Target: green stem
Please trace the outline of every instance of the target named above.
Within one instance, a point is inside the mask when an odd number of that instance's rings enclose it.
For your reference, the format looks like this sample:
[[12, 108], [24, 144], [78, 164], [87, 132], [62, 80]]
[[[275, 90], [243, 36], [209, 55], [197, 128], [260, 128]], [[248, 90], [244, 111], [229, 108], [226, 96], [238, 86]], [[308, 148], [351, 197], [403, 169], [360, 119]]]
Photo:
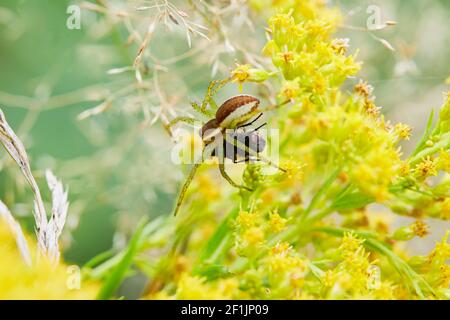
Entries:
[[301, 222], [304, 220], [315, 207], [323, 195], [326, 193], [341, 171], [341, 167], [339, 167], [333, 171], [331, 175], [327, 178], [316, 194], [314, 196], [306, 209], [301, 216], [300, 221]]
[[442, 149], [446, 150], [450, 148], [450, 133], [445, 133], [447, 134], [442, 135], [440, 141], [436, 143], [431, 147], [425, 149], [419, 152], [408, 160], [410, 165], [414, 165], [421, 161], [424, 157], [430, 156], [436, 153], [440, 150]]

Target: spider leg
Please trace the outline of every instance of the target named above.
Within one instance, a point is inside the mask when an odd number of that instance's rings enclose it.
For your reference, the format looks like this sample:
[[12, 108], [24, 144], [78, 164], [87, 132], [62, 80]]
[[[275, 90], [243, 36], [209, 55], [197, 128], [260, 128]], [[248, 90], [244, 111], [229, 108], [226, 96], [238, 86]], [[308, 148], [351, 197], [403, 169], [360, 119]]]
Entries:
[[177, 117], [168, 122], [167, 121], [163, 121], [163, 125], [164, 129], [168, 132], [171, 137], [173, 137], [172, 128], [175, 125], [181, 122], [188, 123], [186, 124], [194, 125], [196, 120], [196, 119], [189, 117], [179, 116], [181, 117]]
[[212, 98], [218, 91], [232, 80], [232, 78], [231, 77], [221, 80], [216, 80], [215, 83], [215, 88], [212, 89], [211, 92], [210, 98]]
[[227, 173], [225, 169], [225, 166], [224, 161], [219, 161], [219, 169], [221, 174], [228, 182], [231, 185], [236, 188], [248, 190], [246, 191], [252, 191], [252, 189], [242, 185], [240, 185], [233, 181], [229, 175]]
[[244, 163], [244, 162], [246, 163], [250, 161], [251, 160], [259, 161], [259, 159], [255, 158], [257, 159], [250, 157], [246, 157], [245, 159], [239, 160], [235, 159], [234, 158], [233, 163], [237, 164], [240, 163]]
[[179, 193], [175, 208], [174, 209], [173, 215], [176, 216], [180, 208], [185, 196], [189, 186], [191, 183], [195, 175], [197, 170], [202, 163], [203, 162], [194, 163], [190, 170], [188, 176], [181, 189]]
[[217, 104], [214, 100], [214, 99], [211, 98], [209, 102], [210, 107], [214, 110], [217, 110], [218, 109], [218, 105]]
[[285, 105], [291, 101], [290, 99], [288, 100], [286, 100], [279, 104], [274, 105], [263, 108], [261, 111], [264, 112], [276, 109], [281, 107]]
[[177, 124], [181, 122], [187, 123], [193, 125], [195, 124], [196, 119], [191, 117], [180, 116], [173, 119], [165, 125], [169, 128], [170, 128]]
[[251, 132], [255, 132], [262, 128], [263, 127], [267, 125], [267, 123], [265, 123], [256, 128], [251, 131]]
[[238, 148], [245, 151], [245, 154], [247, 154], [254, 157], [260, 161], [265, 163], [275, 168], [284, 172], [286, 172], [286, 170], [280, 167], [270, 160], [262, 156], [253, 150], [252, 150], [247, 146], [236, 139], [233, 139], [235, 140], [230, 142], [230, 141], [225, 138], [223, 139], [227, 140], [230, 143], [234, 145]]
[[[214, 117], [215, 115], [215, 113], [206, 109], [205, 107], [203, 110], [203, 107], [197, 103], [193, 101], [189, 103], [193, 109], [199, 113], [200, 113], [207, 116], [209, 118]], [[202, 104], [203, 106], [203, 101]]]
[[219, 161], [219, 170], [223, 178], [228, 181], [229, 184], [236, 188], [244, 189], [248, 191], [252, 191], [252, 189], [242, 185], [240, 185], [233, 181], [229, 175], [227, 173], [225, 169], [225, 156], [224, 151], [225, 153], [224, 146], [226, 144], [222, 143], [226, 140], [221, 140], [224, 138], [219, 138], [218, 141], [219, 139], [217, 150]]
[[[231, 77], [223, 80], [215, 80], [211, 81], [208, 87], [204, 98], [201, 105], [199, 107], [202, 113], [208, 112], [207, 109], [208, 104], [210, 105], [213, 110], [217, 110], [218, 106], [217, 105], [213, 99], [214, 95], [224, 86], [231, 81]], [[214, 111], [212, 115], [216, 114], [214, 113]]]
[[210, 157], [213, 147], [214, 149], [213, 143], [209, 145], [208, 145], [203, 148], [202, 153], [198, 161], [195, 162], [191, 168], [187, 177], [179, 193], [176, 205], [174, 209], [173, 215], [176, 216], [181, 206], [189, 186], [193, 180], [195, 176], [197, 170], [204, 161], [206, 158]]
[[260, 118], [263, 114], [261, 112], [257, 117], [250, 122], [244, 124], [236, 127], [236, 129], [245, 127], [250, 126]]
[[201, 105], [199, 106], [200, 112], [204, 113], [207, 112], [207, 107], [214, 94], [215, 93], [214, 88], [216, 85], [217, 81], [215, 80], [214, 80], [209, 83], [209, 84], [205, 95]]

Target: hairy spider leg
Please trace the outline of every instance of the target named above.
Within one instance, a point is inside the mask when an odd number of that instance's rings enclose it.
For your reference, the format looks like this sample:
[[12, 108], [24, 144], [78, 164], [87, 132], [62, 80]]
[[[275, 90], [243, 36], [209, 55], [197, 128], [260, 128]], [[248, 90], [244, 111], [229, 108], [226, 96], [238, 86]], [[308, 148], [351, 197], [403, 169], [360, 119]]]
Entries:
[[189, 172], [188, 176], [185, 181], [179, 193], [176, 205], [174, 210], [173, 215], [176, 216], [180, 208], [183, 201], [188, 188], [192, 181], [195, 175], [198, 168], [199, 168], [202, 163], [200, 162], [198, 163], [194, 163], [192, 167]]
[[163, 125], [165, 129], [169, 134], [172, 138], [173, 137], [172, 128], [175, 125], [181, 122], [187, 123], [194, 126], [196, 119], [191, 117], [180, 116], [173, 119], [169, 122], [165, 123], [163, 123]]
[[[237, 160], [237, 149], [238, 149], [236, 144], [234, 144], [234, 148], [235, 156], [233, 160], [233, 163], [237, 164], [240, 163], [248, 163], [252, 160], [253, 161], [261, 161], [259, 158], [253, 157], [248, 156], [243, 159], [239, 160]], [[248, 132], [249, 133], [255, 132], [268, 124], [266, 122], [258, 127]], [[248, 145], [248, 141], [246, 136], [245, 144]], [[257, 117], [259, 118], [262, 114], [259, 114], [261, 115]], [[255, 120], [251, 122], [253, 122], [257, 120], [256, 118]], [[242, 127], [237, 127], [240, 128]], [[236, 140], [235, 138], [234, 140]]]
[[[280, 167], [270, 160], [260, 155], [256, 152], [252, 150], [247, 146], [236, 139], [234, 139], [234, 141], [229, 143], [236, 145], [235, 146], [238, 148], [245, 151], [245, 153], [249, 154], [249, 155], [254, 157], [260, 161], [265, 163], [275, 168], [284, 172], [286, 172], [286, 170]], [[228, 141], [228, 139], [226, 138], [224, 139]]]
[[[214, 80], [209, 83], [204, 99], [200, 105], [196, 102], [192, 101], [190, 103], [191, 107], [197, 112], [211, 118], [215, 117], [215, 113], [218, 108], [216, 103], [212, 97], [225, 85], [231, 81], [231, 77], [223, 80]], [[212, 110], [207, 109], [208, 103]]]
[[263, 112], [273, 110], [281, 107], [285, 105], [291, 101], [290, 99], [288, 100], [286, 100], [279, 104], [274, 105], [266, 107], [261, 110]]
[[225, 152], [224, 147], [225, 143], [223, 142], [227, 141], [222, 137], [220, 137], [216, 140], [218, 140], [217, 146], [219, 162], [218, 167], [219, 165], [219, 170], [223, 178], [228, 181], [229, 184], [236, 188], [248, 190], [246, 191], [251, 191], [253, 190], [243, 185], [240, 185], [232, 180], [232, 179], [227, 173], [225, 167]]
[[[213, 98], [218, 91], [224, 86], [231, 81], [231, 77], [223, 80], [214, 80], [209, 83], [205, 96], [200, 107], [196, 103], [196, 107], [200, 109], [200, 113], [201, 112], [208, 115], [209, 116], [215, 116], [215, 111], [219, 108]], [[208, 104], [209, 104], [213, 111], [208, 111], [207, 108]]]
[[191, 101], [190, 104], [193, 109], [199, 113], [204, 115], [208, 117], [209, 118], [211, 118], [215, 116], [215, 112], [205, 109], [204, 109], [197, 103], [193, 101]]
[[260, 125], [260, 126], [256, 128], [249, 132], [252, 133], [250, 132], [255, 132], [262, 128], [263, 127], [267, 125], [267, 122]]
[[247, 157], [244, 159], [239, 160], [235, 159], [234, 158], [233, 163], [237, 164], [240, 163], [245, 163], [243, 162], [247, 163], [251, 160], [256, 161], [261, 161], [257, 158], [251, 157]]
[[229, 175], [227, 173], [225, 169], [225, 165], [224, 160], [225, 162], [224, 156], [223, 159], [219, 161], [219, 170], [223, 178], [225, 178], [229, 184], [236, 188], [248, 190], [246, 191], [252, 191], [252, 189], [246, 186], [237, 184], [237, 183], [233, 181]]
[[[215, 80], [215, 87], [211, 90], [210, 97], [212, 101], [212, 98], [218, 91], [232, 80], [232, 78], [231, 77], [221, 80]], [[215, 110], [216, 108], [217, 110], [217, 105], [215, 105]], [[215, 104], [215, 102], [213, 103]]]
[[183, 116], [179, 116], [171, 120], [167, 125], [170, 128], [177, 124], [181, 122], [187, 123], [191, 125], [194, 125], [196, 120], [195, 118]]
[[176, 216], [183, 202], [184, 198], [189, 186], [193, 180], [195, 176], [197, 170], [203, 163], [206, 158], [210, 157], [213, 147], [213, 143], [211, 143], [203, 148], [201, 157], [195, 162], [191, 168], [185, 181], [179, 193], [175, 208], [174, 209], [173, 215]]
[[241, 128], [245, 127], [250, 126], [260, 118], [263, 114], [264, 113], [260, 113], [256, 118], [249, 122], [244, 124], [237, 127], [235, 128], [239, 129], [237, 128]]

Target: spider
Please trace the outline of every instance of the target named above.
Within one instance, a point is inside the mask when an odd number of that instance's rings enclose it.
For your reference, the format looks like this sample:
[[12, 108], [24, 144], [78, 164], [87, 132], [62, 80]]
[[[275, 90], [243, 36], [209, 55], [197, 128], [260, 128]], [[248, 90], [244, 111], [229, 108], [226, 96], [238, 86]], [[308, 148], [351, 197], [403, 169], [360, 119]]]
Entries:
[[[198, 168], [205, 159], [216, 156], [219, 160], [219, 170], [222, 176], [234, 187], [249, 191], [253, 191], [246, 186], [239, 184], [232, 180], [225, 170], [225, 159], [227, 158], [231, 160], [235, 163], [243, 162], [247, 163], [251, 161], [262, 161], [284, 172], [285, 170], [277, 166], [271, 161], [262, 157], [259, 153], [263, 151], [266, 145], [266, 141], [257, 131], [267, 123], [265, 123], [254, 129], [247, 131], [245, 128], [253, 125], [263, 114], [263, 112], [280, 106], [286, 103], [263, 109], [259, 106], [260, 102], [256, 97], [249, 95], [240, 95], [234, 96], [225, 101], [219, 108], [213, 99], [214, 94], [230, 80], [228, 79], [219, 81], [212, 81], [208, 87], [205, 97], [201, 105], [191, 102], [193, 109], [211, 119], [204, 124], [199, 132], [203, 142], [203, 147], [200, 160], [195, 161], [180, 191], [174, 211], [174, 216], [178, 213], [187, 190], [195, 175]], [[191, 117], [177, 117], [166, 125], [166, 129], [171, 133], [170, 128], [180, 122], [185, 122], [193, 125], [196, 119]], [[207, 109], [208, 104], [212, 110]]]

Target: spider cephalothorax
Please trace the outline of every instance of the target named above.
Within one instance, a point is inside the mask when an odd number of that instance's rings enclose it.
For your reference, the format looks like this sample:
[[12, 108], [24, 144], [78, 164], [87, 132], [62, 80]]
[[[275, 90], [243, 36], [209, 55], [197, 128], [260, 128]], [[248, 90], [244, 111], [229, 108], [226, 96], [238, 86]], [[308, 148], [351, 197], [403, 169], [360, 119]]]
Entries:
[[[250, 191], [252, 190], [246, 186], [240, 185], [233, 181], [228, 175], [225, 170], [225, 159], [227, 158], [236, 163], [244, 161], [248, 162], [252, 160], [257, 161], [263, 161], [284, 171], [269, 160], [265, 159], [258, 154], [265, 149], [266, 141], [258, 131], [265, 123], [254, 129], [248, 128], [252, 125], [262, 116], [264, 110], [260, 108], [260, 100], [250, 95], [239, 95], [232, 97], [227, 100], [218, 108], [211, 96], [222, 86], [228, 81], [221, 82], [212, 82], [208, 88], [207, 94], [201, 106], [192, 103], [193, 108], [204, 115], [212, 118], [203, 125], [199, 132], [204, 145], [201, 159], [195, 162], [181, 190], [174, 212], [175, 216], [180, 207], [187, 189], [195, 174], [196, 170], [206, 158], [214, 157], [218, 157], [220, 174], [234, 187]], [[186, 122], [190, 124], [194, 123], [196, 119], [188, 117], [178, 117], [171, 121], [167, 126], [170, 132], [170, 127], [179, 122]], [[207, 109], [208, 104], [215, 112]]]

